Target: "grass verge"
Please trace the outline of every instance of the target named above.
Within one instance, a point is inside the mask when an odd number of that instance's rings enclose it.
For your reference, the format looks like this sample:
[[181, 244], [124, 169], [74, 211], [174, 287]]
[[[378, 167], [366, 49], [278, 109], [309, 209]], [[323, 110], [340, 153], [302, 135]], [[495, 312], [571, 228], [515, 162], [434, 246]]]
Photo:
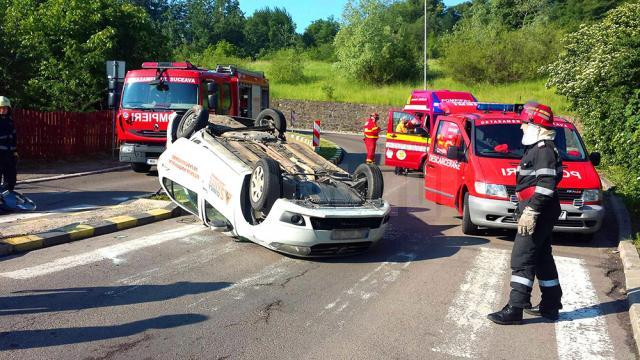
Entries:
[[602, 169], [606, 176], [612, 183], [616, 185], [614, 190], [615, 194], [623, 200], [629, 212], [633, 235], [633, 242], [640, 253], [640, 199], [637, 194], [629, 184], [633, 182], [629, 178], [628, 173], [624, 168], [613, 166], [609, 166]]
[[[413, 89], [422, 89], [422, 81], [384, 85], [368, 84], [350, 78], [343, 73], [339, 73], [331, 63], [315, 61], [306, 61], [304, 68], [304, 79], [294, 84], [284, 83], [272, 80], [270, 82], [272, 98], [319, 101], [328, 101], [383, 105], [400, 106], [404, 104]], [[489, 84], [465, 85], [446, 76], [442, 68], [435, 59], [430, 62], [428, 88], [470, 91], [481, 101], [510, 102], [525, 102], [529, 100], [536, 100], [550, 105], [556, 113], [570, 114], [568, 110], [568, 103], [565, 98], [555, 93], [554, 89], [546, 89], [544, 80], [524, 81], [507, 84]], [[270, 62], [262, 60], [246, 64], [251, 69], [262, 71], [269, 77], [269, 68]]]
[[[318, 154], [324, 158], [328, 160], [333, 158], [337, 154], [338, 148], [336, 144], [330, 141], [325, 140], [321, 138], [320, 141], [320, 146], [318, 150]], [[311, 135], [297, 133], [295, 134], [311, 141]]]

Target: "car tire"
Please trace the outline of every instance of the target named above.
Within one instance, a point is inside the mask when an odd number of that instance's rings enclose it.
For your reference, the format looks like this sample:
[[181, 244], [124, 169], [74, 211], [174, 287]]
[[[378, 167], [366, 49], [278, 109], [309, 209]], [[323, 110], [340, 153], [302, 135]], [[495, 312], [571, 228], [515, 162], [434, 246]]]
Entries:
[[249, 195], [251, 206], [255, 211], [259, 211], [266, 215], [270, 210], [276, 200], [280, 198], [282, 193], [282, 182], [280, 166], [274, 159], [268, 158], [262, 158], [255, 163], [249, 183]]
[[151, 167], [152, 166], [144, 163], [131, 163], [131, 167], [134, 172], [139, 173], [147, 173], [150, 171]]
[[357, 188], [356, 189], [363, 197], [370, 200], [373, 199], [378, 199], [383, 196], [384, 186], [384, 180], [380, 168], [374, 164], [360, 164], [356, 169], [353, 175], [353, 179], [356, 183], [363, 179], [367, 179], [364, 185]]
[[472, 235], [477, 234], [479, 229], [477, 225], [473, 224], [470, 217], [469, 202], [469, 194], [465, 192], [464, 196], [463, 209], [462, 228], [462, 232], [467, 235]]
[[280, 134], [284, 134], [287, 128], [286, 119], [283, 113], [276, 109], [268, 108], [261, 111], [256, 118], [254, 124], [256, 126], [271, 126], [277, 130]]
[[208, 112], [203, 107], [199, 105], [195, 105], [184, 114], [182, 118], [179, 122], [175, 131], [176, 139], [184, 137], [185, 138], [189, 138], [197, 131], [205, 127], [208, 121]]

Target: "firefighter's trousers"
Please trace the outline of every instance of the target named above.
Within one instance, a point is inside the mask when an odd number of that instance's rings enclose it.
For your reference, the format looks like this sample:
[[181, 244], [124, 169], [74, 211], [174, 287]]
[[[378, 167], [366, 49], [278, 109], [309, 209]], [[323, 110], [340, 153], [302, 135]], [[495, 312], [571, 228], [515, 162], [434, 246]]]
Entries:
[[511, 264], [512, 272], [509, 304], [514, 307], [523, 308], [531, 307], [530, 297], [535, 278], [537, 277], [542, 296], [541, 304], [548, 309], [562, 309], [561, 300], [562, 292], [559, 281], [557, 270], [552, 254], [552, 230], [561, 212], [559, 202], [556, 197], [553, 202], [540, 212], [532, 235], [524, 236], [517, 234], [515, 239], [511, 257]]
[[366, 158], [367, 162], [375, 162], [375, 155], [377, 139], [375, 138], [364, 138], [365, 145], [366, 149]]
[[17, 178], [17, 160], [12, 152], [0, 152], [0, 183], [9, 190], [14, 190], [16, 184]]

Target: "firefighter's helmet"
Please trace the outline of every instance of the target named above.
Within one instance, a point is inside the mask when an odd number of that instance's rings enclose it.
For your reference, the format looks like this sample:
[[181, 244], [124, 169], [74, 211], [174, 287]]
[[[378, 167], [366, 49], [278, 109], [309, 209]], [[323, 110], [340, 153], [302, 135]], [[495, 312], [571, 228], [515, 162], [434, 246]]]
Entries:
[[11, 107], [10, 99], [4, 96], [0, 96], [0, 107]]
[[520, 119], [521, 119], [523, 123], [530, 123], [546, 128], [553, 128], [553, 113], [550, 107], [546, 105], [533, 102], [527, 102], [524, 106], [523, 110], [520, 115]]

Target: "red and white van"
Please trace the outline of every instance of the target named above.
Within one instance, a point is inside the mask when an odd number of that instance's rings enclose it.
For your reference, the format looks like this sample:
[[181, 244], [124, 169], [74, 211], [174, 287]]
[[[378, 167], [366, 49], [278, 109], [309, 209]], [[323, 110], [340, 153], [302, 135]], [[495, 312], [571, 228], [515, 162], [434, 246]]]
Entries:
[[[395, 167], [397, 174], [410, 170], [417, 170], [422, 171], [427, 155], [427, 148], [432, 128], [439, 115], [444, 114], [441, 107], [445, 104], [455, 104], [459, 106], [471, 105], [475, 106], [476, 100], [472, 93], [446, 90], [414, 90], [402, 110], [391, 110], [388, 115], [385, 156], [385, 165]], [[421, 125], [406, 132], [397, 132], [398, 123], [405, 117]]]
[[[513, 215], [517, 202], [515, 195], [516, 169], [523, 154], [521, 122], [518, 118], [518, 105], [492, 104], [478, 103], [474, 112], [469, 112], [468, 106], [461, 107], [451, 106], [444, 110], [446, 114], [438, 117], [432, 135], [433, 140], [428, 149], [428, 157], [424, 173], [424, 186], [426, 200], [457, 208], [463, 219], [462, 227], [465, 234], [472, 234], [480, 227], [516, 229], [517, 225]], [[560, 117], [555, 117], [556, 137], [554, 141], [563, 160], [564, 179], [558, 184], [562, 210], [554, 231], [591, 234], [600, 229], [604, 216], [601, 181], [594, 167], [600, 163], [600, 153], [588, 154], [583, 142], [575, 126], [570, 122]]]

